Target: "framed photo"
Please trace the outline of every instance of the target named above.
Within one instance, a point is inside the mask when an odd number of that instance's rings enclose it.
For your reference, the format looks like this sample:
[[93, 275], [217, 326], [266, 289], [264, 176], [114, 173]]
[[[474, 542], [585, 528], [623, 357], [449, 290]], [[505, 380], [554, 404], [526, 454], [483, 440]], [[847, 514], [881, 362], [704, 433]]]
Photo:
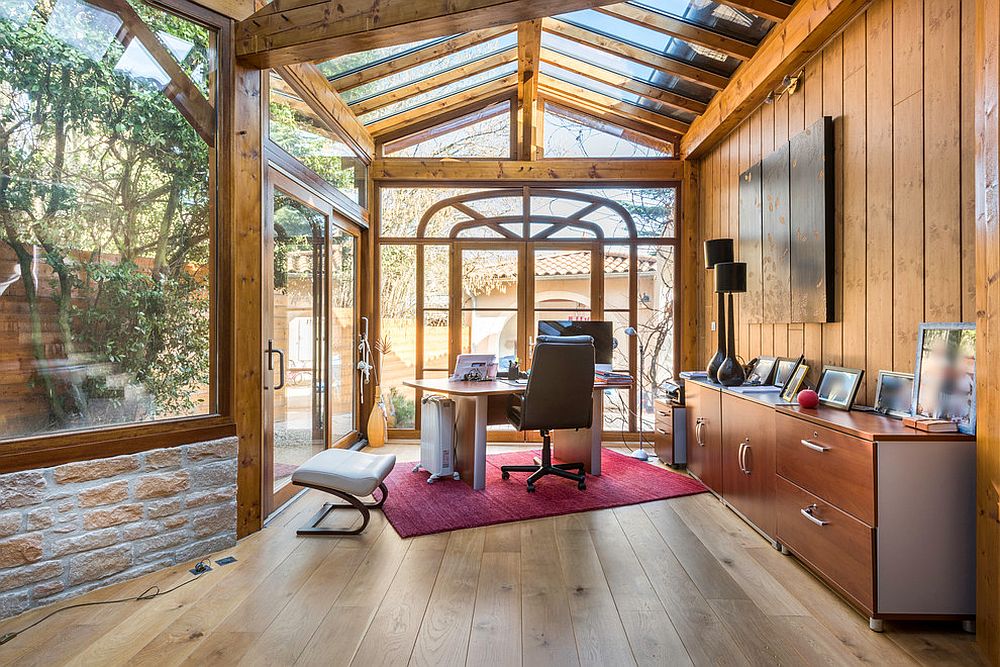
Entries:
[[778, 358], [776, 362], [775, 371], [771, 384], [780, 388], [784, 388], [785, 384], [795, 371], [798, 366], [803, 362], [804, 357], [800, 355], [798, 359], [784, 358]]
[[873, 409], [877, 412], [890, 416], [900, 418], [911, 415], [911, 406], [913, 391], [914, 375], [889, 371], [879, 371], [875, 399]]
[[775, 369], [777, 360], [774, 356], [760, 356], [756, 364], [747, 379], [748, 384], [769, 385]]
[[938, 419], [948, 419], [956, 422], [960, 432], [974, 435], [976, 428], [976, 387], [975, 352], [976, 336], [975, 325], [971, 323], [922, 323], [919, 329], [914, 381], [911, 404], [911, 414]]
[[809, 366], [804, 364], [799, 363], [785, 383], [782, 389], [780, 396], [782, 401], [790, 403], [794, 402], [800, 387], [801, 387], [809, 370]]
[[820, 403], [825, 405], [843, 410], [850, 410], [852, 406], [864, 374], [864, 370], [832, 366], [825, 366], [820, 377], [817, 390]]

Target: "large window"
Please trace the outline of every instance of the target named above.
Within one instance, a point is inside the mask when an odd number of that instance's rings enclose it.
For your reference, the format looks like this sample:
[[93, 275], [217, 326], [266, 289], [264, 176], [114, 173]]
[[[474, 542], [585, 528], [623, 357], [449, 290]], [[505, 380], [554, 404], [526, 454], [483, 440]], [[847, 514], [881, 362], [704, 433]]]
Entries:
[[213, 172], [216, 123], [216, 34], [206, 27], [138, 2], [124, 3], [114, 12], [83, 0], [44, 0], [6, 3], [0, 9], [0, 332], [0, 440], [206, 414], [217, 411], [211, 324], [215, 276], [215, 176]]
[[[640, 407], [638, 390], [607, 392], [604, 430], [636, 431], [642, 414], [647, 431], [652, 425], [652, 389], [675, 374], [674, 310], [676, 189], [669, 187], [553, 188], [532, 186], [515, 188], [385, 187], [379, 190], [381, 231], [379, 333], [384, 349], [381, 384], [393, 407], [390, 426], [399, 432], [420, 427], [419, 395], [401, 384], [413, 377], [439, 377], [447, 374], [459, 352], [495, 353], [502, 368], [513, 359], [528, 360], [539, 319], [612, 320], [617, 342], [613, 367], [642, 377], [645, 399]], [[639, 339], [624, 335], [627, 327], [636, 327]]]

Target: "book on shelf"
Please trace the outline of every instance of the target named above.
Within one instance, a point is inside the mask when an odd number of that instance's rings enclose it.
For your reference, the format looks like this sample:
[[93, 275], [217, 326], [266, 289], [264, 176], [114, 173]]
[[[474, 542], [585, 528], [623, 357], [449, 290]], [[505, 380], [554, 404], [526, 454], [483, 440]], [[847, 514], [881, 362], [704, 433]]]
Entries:
[[903, 418], [903, 424], [921, 431], [939, 433], [958, 432], [957, 424], [951, 420], [909, 416]]

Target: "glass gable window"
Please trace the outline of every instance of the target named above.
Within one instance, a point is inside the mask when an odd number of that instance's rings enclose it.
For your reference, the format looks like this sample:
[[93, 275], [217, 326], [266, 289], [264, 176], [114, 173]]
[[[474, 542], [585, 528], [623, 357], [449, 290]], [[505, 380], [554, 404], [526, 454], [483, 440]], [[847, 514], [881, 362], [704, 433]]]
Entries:
[[509, 157], [511, 140], [510, 103], [505, 101], [465, 116], [444, 123], [386, 144], [383, 149], [384, 155], [396, 157]]
[[[6, 139], [0, 152], [0, 172], [8, 178], [0, 193], [0, 330], [8, 333], [3, 351], [8, 362], [0, 381], [0, 438], [7, 439], [208, 414], [216, 410], [210, 320], [215, 285], [214, 196], [210, 183], [215, 121], [213, 77], [216, 33], [189, 20], [137, 3], [134, 7], [151, 32], [133, 33], [128, 20], [83, 0], [61, 0], [43, 3], [5, 3], [0, 15], [0, 124]], [[175, 67], [163, 58], [171, 58], [206, 95], [186, 102], [210, 113], [211, 126], [193, 126], [162, 90], [175, 84], [167, 72]]]
[[671, 157], [673, 153], [671, 145], [667, 142], [602, 122], [589, 119], [584, 115], [546, 103], [544, 119], [544, 157], [549, 158], [592, 157], [625, 158], [658, 158]]
[[318, 64], [320, 71], [329, 78], [334, 78], [384, 62], [400, 55], [418, 50], [431, 44], [445, 41], [448, 37], [423, 40], [401, 45], [390, 46], [346, 55]]
[[363, 200], [367, 167], [342, 140], [321, 121], [302, 99], [276, 74], [272, 72], [270, 82], [269, 115], [269, 136], [272, 141], [339, 190], [354, 202], [364, 205]]

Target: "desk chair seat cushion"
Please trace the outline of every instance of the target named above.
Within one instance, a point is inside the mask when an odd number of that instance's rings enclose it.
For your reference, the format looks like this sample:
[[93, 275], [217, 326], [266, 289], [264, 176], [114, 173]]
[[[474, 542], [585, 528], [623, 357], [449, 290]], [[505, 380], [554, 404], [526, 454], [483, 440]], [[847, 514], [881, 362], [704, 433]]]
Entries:
[[316, 454], [296, 470], [292, 476], [292, 482], [314, 488], [336, 490], [358, 497], [370, 495], [384, 480], [394, 467], [396, 460], [395, 455], [377, 455], [342, 449], [329, 449]]

